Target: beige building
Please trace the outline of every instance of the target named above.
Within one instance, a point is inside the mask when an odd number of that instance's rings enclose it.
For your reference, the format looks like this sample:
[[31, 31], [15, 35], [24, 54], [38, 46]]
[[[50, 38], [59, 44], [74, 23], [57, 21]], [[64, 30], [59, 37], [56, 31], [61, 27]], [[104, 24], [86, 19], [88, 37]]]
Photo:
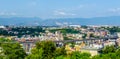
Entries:
[[116, 40], [118, 41], [117, 42], [118, 46], [120, 46], [120, 38]]
[[86, 52], [91, 54], [91, 56], [94, 56], [99, 54], [98, 51], [98, 49], [90, 49], [86, 48], [85, 50], [85, 48], [81, 48], [81, 52], [84, 52], [82, 53]]

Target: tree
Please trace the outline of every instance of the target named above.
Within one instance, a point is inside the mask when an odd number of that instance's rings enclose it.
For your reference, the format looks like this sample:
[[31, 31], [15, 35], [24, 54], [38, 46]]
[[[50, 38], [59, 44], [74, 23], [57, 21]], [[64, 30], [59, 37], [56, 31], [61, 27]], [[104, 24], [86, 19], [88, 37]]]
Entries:
[[64, 37], [63, 36], [64, 40], [74, 40], [65, 36]]
[[0, 38], [0, 43], [4, 42], [8, 42], [13, 41], [6, 38]]
[[60, 47], [62, 48], [57, 48], [55, 52], [55, 57], [59, 57], [67, 55], [66, 54], [66, 52], [65, 47]]
[[90, 34], [90, 37], [95, 37], [94, 34]]
[[62, 55], [61, 56], [57, 56], [56, 59], [64, 59], [66, 57]]
[[43, 49], [44, 50], [43, 53], [43, 58], [46, 59], [52, 59], [54, 55], [54, 51], [55, 53], [56, 48], [55, 44], [51, 41], [44, 41], [40, 42], [36, 44], [37, 48], [39, 48], [39, 47]]
[[113, 47], [115, 46], [106, 46], [104, 49], [103, 47], [102, 54], [98, 55], [92, 57], [92, 59], [120, 59], [120, 49], [118, 48]]
[[43, 56], [43, 49], [39, 49], [33, 48], [30, 55], [27, 56], [26, 59], [43, 59], [42, 54]]
[[90, 59], [90, 56], [92, 56], [88, 53], [81, 53], [78, 51], [76, 51], [72, 53], [71, 58], [72, 59]]
[[101, 53], [106, 54], [111, 53], [115, 53], [116, 48], [112, 45], [113, 46], [108, 46], [104, 47], [101, 51]]
[[120, 47], [116, 50], [115, 54], [116, 52], [116, 56], [120, 57]]
[[3, 57], [3, 58], [10, 59], [24, 59], [26, 56], [26, 54], [22, 47], [21, 47], [19, 43], [1, 43], [0, 47], [2, 48], [2, 53], [1, 53]]
[[87, 34], [85, 34], [81, 37], [83, 38], [86, 38]]
[[36, 43], [36, 47], [32, 49], [31, 53], [32, 52], [29, 56], [28, 55], [26, 59], [36, 59], [34, 58], [39, 59], [51, 59], [55, 58], [55, 52], [56, 48], [55, 44], [51, 41], [41, 41], [43, 42], [38, 42]]
[[100, 55], [95, 55], [97, 56], [94, 56], [90, 59], [101, 59]]

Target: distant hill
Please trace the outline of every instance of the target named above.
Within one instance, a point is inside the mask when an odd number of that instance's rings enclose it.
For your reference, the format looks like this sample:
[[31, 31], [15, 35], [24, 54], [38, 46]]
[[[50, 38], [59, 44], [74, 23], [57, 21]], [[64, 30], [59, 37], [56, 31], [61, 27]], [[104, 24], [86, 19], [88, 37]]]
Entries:
[[12, 25], [23, 26], [24, 25], [29, 26], [27, 25], [31, 26], [30, 25], [34, 26], [35, 25], [39, 25], [38, 22], [39, 24], [42, 20], [42, 19], [35, 17], [31, 18], [33, 17], [29, 18], [31, 17], [13, 17], [9, 18], [11, 17], [7, 18], [3, 17], [5, 18], [0, 18], [0, 25]]
[[18, 17], [4, 18], [6, 17], [2, 18], [1, 16], [0, 21], [0, 25], [11, 25], [24, 26], [22, 25], [31, 26], [39, 26], [37, 25], [46, 26], [51, 26], [62, 25], [66, 25], [70, 24], [73, 25], [73, 24], [77, 25], [75, 24], [80, 25], [120, 25], [120, 16], [113, 16], [109, 17], [102, 17], [88, 18], [65, 18], [51, 19], [43, 19], [36, 17]]
[[51, 24], [56, 24], [56, 21], [58, 23], [65, 24], [63, 23], [72, 24], [85, 25], [120, 25], [120, 16], [113, 16], [109, 17], [102, 17], [88, 18], [68, 18], [56, 19], [52, 20], [54, 19], [49, 19], [43, 22], [50, 25]]

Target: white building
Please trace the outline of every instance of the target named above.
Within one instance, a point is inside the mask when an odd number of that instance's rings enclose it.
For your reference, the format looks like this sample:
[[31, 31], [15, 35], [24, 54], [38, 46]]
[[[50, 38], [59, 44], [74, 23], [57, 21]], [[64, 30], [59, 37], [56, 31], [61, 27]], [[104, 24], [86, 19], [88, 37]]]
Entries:
[[5, 26], [0, 26], [0, 28], [3, 28], [4, 30]]
[[116, 36], [120, 37], [120, 32], [116, 34], [118, 35]]

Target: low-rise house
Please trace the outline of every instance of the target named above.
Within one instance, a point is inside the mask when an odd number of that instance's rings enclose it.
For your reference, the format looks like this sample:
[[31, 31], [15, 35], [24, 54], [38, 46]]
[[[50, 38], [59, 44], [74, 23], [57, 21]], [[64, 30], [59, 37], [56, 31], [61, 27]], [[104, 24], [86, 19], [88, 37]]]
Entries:
[[81, 48], [81, 50], [80, 50], [82, 53], [87, 52], [85, 53], [90, 53], [92, 57], [93, 56], [100, 54], [99, 53], [99, 51], [98, 53], [99, 49], [87, 48]]

